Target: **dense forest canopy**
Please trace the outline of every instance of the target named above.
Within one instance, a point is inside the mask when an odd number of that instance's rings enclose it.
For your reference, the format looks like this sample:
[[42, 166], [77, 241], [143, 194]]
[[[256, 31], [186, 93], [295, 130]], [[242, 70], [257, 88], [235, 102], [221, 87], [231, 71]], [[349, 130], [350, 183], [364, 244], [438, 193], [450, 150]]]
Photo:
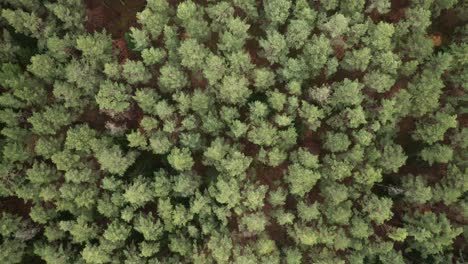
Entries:
[[139, 0], [1, 0], [0, 9], [0, 263], [102, 264], [107, 263], [200, 263], [343, 264], [466, 263], [468, 259], [468, 94], [468, 2], [461, 0]]

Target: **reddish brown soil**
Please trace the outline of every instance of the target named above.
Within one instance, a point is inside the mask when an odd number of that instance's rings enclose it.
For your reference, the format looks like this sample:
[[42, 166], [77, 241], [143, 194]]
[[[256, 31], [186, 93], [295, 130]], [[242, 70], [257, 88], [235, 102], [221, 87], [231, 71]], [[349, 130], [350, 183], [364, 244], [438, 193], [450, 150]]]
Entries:
[[131, 26], [137, 26], [136, 17], [137, 12], [141, 11], [146, 4], [146, 0], [86, 0], [87, 12], [87, 22], [86, 27], [89, 32], [98, 31], [104, 29], [111, 33], [114, 38], [123, 38], [125, 34]]
[[390, 234], [391, 228], [388, 224], [377, 225], [374, 223], [372, 223], [372, 226], [375, 234], [380, 237], [386, 239], [388, 235], [389, 232]]
[[406, 9], [407, 8], [397, 8], [393, 9], [392, 7], [392, 10], [387, 14], [386, 15], [386, 19], [387, 21], [392, 23], [396, 23], [403, 19], [405, 17]]
[[207, 167], [203, 164], [202, 160], [201, 155], [199, 157], [195, 157], [195, 163], [192, 169], [199, 175], [205, 175], [205, 173], [207, 169]]
[[143, 111], [137, 105], [133, 105], [130, 109], [122, 115], [112, 117], [96, 108], [87, 110], [79, 117], [78, 122], [82, 123], [87, 124], [92, 128], [98, 131], [102, 132], [106, 130], [106, 124], [112, 123], [119, 127], [125, 127], [131, 129], [139, 129], [139, 124], [143, 117]]
[[335, 57], [339, 60], [343, 59], [346, 51], [345, 50], [344, 46], [340, 45], [334, 45], [333, 48]]
[[101, 112], [97, 108], [95, 109], [89, 109], [84, 112], [78, 120], [80, 122], [87, 124], [89, 124], [91, 128], [92, 128], [99, 131], [105, 131], [105, 125], [110, 119], [110, 117], [105, 114]]
[[391, 3], [391, 8], [389, 12], [385, 14], [379, 14], [376, 10], [372, 10], [372, 11], [369, 15], [369, 16], [375, 24], [376, 23], [383, 20], [388, 22], [395, 23], [399, 21], [405, 17], [405, 13], [406, 9], [410, 6], [410, 1], [408, 0], [392, 0]]
[[321, 144], [319, 140], [320, 137], [319, 137], [318, 133], [311, 130], [307, 130], [302, 136], [299, 140], [299, 146], [305, 148], [310, 152], [316, 155], [320, 155], [321, 151], [321, 147], [320, 149]]
[[436, 32], [435, 34], [429, 35], [429, 39], [430, 37], [431, 39], [432, 40], [435, 47], [441, 46], [443, 42], [443, 38], [440, 32]]
[[379, 21], [381, 21], [381, 19], [382, 15], [377, 12], [377, 10], [372, 10], [369, 14], [369, 16], [375, 24], [376, 23]]
[[133, 55], [128, 48], [126, 40], [122, 38], [117, 39], [113, 40], [113, 47], [119, 62], [121, 64], [125, 63], [125, 61], [131, 57], [135, 57], [131, 55]]
[[460, 127], [468, 127], [468, 114], [462, 114], [458, 115], [458, 118], [457, 118], [460, 125]]
[[324, 198], [321, 194], [320, 192], [320, 188], [318, 184], [316, 184], [313, 188], [307, 195], [307, 200], [309, 204], [312, 204], [316, 202], [322, 203], [324, 202]]
[[253, 39], [250, 39], [246, 41], [246, 49], [249, 54], [251, 58], [251, 62], [256, 65], [260, 67], [266, 67], [270, 64], [268, 60], [258, 55], [261, 50], [259, 44], [257, 40]]
[[111, 34], [114, 40], [113, 45], [117, 58], [120, 63], [124, 63], [127, 59], [137, 57], [129, 49], [125, 39], [125, 35], [129, 30], [130, 27], [139, 27], [136, 17], [137, 12], [141, 11], [146, 4], [146, 0], [86, 0], [86, 12], [87, 20], [85, 26], [88, 32], [92, 32], [105, 30]]
[[126, 125], [128, 128], [133, 129], [138, 129], [140, 122], [143, 118], [143, 113], [142, 109], [135, 105], [134, 104], [130, 111], [127, 112], [125, 116], [127, 118], [122, 122], [125, 123], [121, 125]]
[[256, 171], [257, 178], [261, 183], [269, 186], [273, 186], [273, 183], [282, 179], [286, 172], [288, 167], [287, 163], [284, 163], [276, 167], [262, 166], [261, 165], [257, 166]]
[[352, 72], [339, 68], [335, 74], [329, 78], [327, 79], [326, 83], [331, 84], [335, 82], [340, 82], [344, 80], [344, 79], [348, 79], [353, 80], [360, 79], [363, 77], [364, 73], [359, 71], [354, 71]]
[[246, 155], [251, 157], [255, 157], [258, 153], [259, 149], [259, 146], [247, 140], [243, 140], [241, 143], [243, 147], [242, 152]]
[[25, 202], [24, 200], [17, 197], [2, 197], [4, 198], [0, 198], [0, 215], [4, 212], [13, 214], [21, 216], [24, 218], [29, 218], [29, 215], [32, 204], [29, 202]]
[[392, 97], [402, 89], [406, 89], [406, 88], [408, 84], [408, 80], [404, 79], [399, 79], [401, 80], [396, 81], [396, 83], [392, 86], [390, 90], [384, 93], [383, 97], [387, 99], [388, 99]]
[[112, 17], [117, 15], [116, 12], [111, 9], [107, 8], [103, 5], [100, 5], [94, 8], [90, 8], [86, 10], [86, 18], [87, 16], [86, 27], [87, 31], [90, 32], [98, 31], [106, 27], [106, 25], [110, 23]]
[[432, 211], [434, 212], [438, 212], [445, 213], [445, 214], [451, 221], [456, 223], [462, 226], [467, 226], [468, 224], [468, 218], [465, 218], [461, 209], [457, 209], [456, 207], [452, 206], [448, 206], [441, 202], [437, 203], [432, 206]]
[[391, 10], [386, 16], [389, 21], [394, 23], [399, 21], [404, 18], [405, 14], [405, 10], [410, 6], [411, 2], [408, 0], [392, 0], [391, 6]]
[[208, 81], [204, 78], [201, 72], [195, 72], [191, 74], [190, 75], [191, 87], [195, 89], [204, 89], [208, 85]]
[[234, 4], [232, 5], [234, 9], [234, 14], [236, 17], [245, 18], [246, 16], [245, 12], [240, 7], [236, 6]]
[[287, 231], [284, 226], [282, 226], [272, 219], [268, 226], [267, 225], [266, 230], [270, 238], [283, 247], [284, 245], [293, 244], [291, 243], [291, 239], [287, 233]]
[[463, 16], [459, 13], [451, 8], [450, 10], [443, 10], [439, 16], [433, 21], [432, 26], [432, 32], [441, 35], [443, 41], [449, 41], [452, 37], [453, 33], [456, 28], [464, 25], [468, 22], [468, 18]]
[[397, 135], [396, 143], [403, 146], [408, 145], [412, 141], [411, 137], [411, 133], [415, 128], [416, 123], [415, 122], [414, 118], [410, 117], [405, 117], [400, 121], [398, 125], [399, 127], [399, 132]]

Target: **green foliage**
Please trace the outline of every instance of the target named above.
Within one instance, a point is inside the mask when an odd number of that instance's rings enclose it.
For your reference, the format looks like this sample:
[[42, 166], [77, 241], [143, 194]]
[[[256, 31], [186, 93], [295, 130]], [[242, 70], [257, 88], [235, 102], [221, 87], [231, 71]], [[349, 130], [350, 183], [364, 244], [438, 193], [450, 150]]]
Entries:
[[286, 35], [286, 39], [288, 46], [296, 49], [300, 49], [306, 42], [311, 32], [309, 30], [309, 25], [308, 21], [300, 19], [296, 20], [292, 20], [288, 26]]
[[24, 11], [20, 9], [13, 10], [9, 9], [2, 9], [1, 16], [3, 18], [18, 32], [26, 35], [30, 35], [35, 37], [39, 37], [40, 32], [40, 28], [43, 26], [43, 22], [41, 18], [37, 14], [33, 13], [29, 13]]
[[259, 127], [255, 127], [251, 129], [248, 133], [248, 140], [257, 145], [266, 146], [270, 146], [275, 144], [278, 139], [277, 135], [277, 131], [273, 126], [269, 124], [264, 122], [259, 125]]
[[300, 202], [297, 207], [299, 218], [305, 222], [308, 222], [319, 218], [320, 214], [320, 212], [318, 208], [318, 204], [317, 203], [311, 204], [313, 205], [308, 205], [303, 202]]
[[382, 224], [387, 220], [391, 218], [393, 214], [391, 210], [392, 204], [393, 204], [391, 199], [387, 198], [378, 198], [377, 196], [373, 195], [372, 196], [367, 199], [366, 199], [363, 210], [368, 214], [369, 219], [373, 221], [377, 224]]
[[188, 80], [185, 74], [177, 67], [170, 64], [165, 64], [160, 70], [161, 75], [159, 79], [159, 83], [161, 90], [162, 91], [168, 93], [177, 91], [181, 89], [187, 85], [188, 84]]
[[295, 236], [299, 243], [306, 246], [312, 246], [316, 244], [318, 239], [318, 234], [313, 228], [304, 226], [297, 226], [297, 224], [294, 228]]
[[431, 145], [436, 142], [443, 140], [445, 132], [450, 128], [455, 128], [457, 125], [456, 116], [450, 115], [444, 113], [438, 112], [430, 119], [433, 119], [428, 121], [422, 122], [418, 122], [416, 129], [413, 135], [413, 139], [420, 140]]
[[189, 39], [183, 42], [182, 42], [179, 48], [179, 52], [181, 57], [181, 65], [193, 71], [199, 70], [203, 68], [205, 59], [207, 52], [203, 46], [199, 44], [195, 39]]
[[34, 150], [37, 155], [49, 158], [55, 153], [59, 151], [61, 147], [61, 142], [60, 138], [50, 137], [40, 137], [36, 142], [36, 144]]
[[365, 75], [364, 80], [363, 80], [365, 85], [370, 88], [375, 90], [380, 93], [387, 92], [392, 87], [395, 82], [395, 80], [391, 75], [383, 73], [376, 71], [372, 71]]
[[316, 106], [308, 104], [307, 102], [303, 101], [301, 107], [299, 111], [299, 116], [303, 118], [304, 118], [305, 122], [311, 130], [315, 130], [319, 127], [320, 127], [321, 122], [319, 121], [324, 117], [324, 113], [323, 110], [322, 110]]
[[87, 125], [78, 125], [68, 130], [65, 142], [65, 148], [72, 150], [82, 151], [86, 153], [90, 153], [92, 149], [94, 141], [96, 139], [97, 135], [96, 131], [92, 129]]
[[142, 242], [140, 245], [141, 256], [144, 257], [150, 257], [157, 253], [158, 252], [160, 248], [159, 243], [152, 243]]
[[290, 192], [295, 195], [302, 197], [312, 189], [315, 185], [317, 181], [321, 177], [318, 173], [304, 167], [298, 164], [294, 164], [289, 167], [288, 172], [286, 176], [286, 180], [290, 186]]
[[304, 47], [304, 56], [309, 65], [310, 71], [313, 76], [312, 77], [319, 75], [320, 71], [327, 62], [328, 60], [328, 56], [332, 54], [332, 49], [330, 44], [330, 40], [323, 35], [314, 35], [311, 39]]
[[288, 0], [265, 0], [264, 3], [264, 9], [266, 17], [269, 20], [274, 24], [283, 24], [286, 20], [288, 17], [292, 3]]
[[358, 105], [362, 102], [363, 98], [361, 91], [362, 87], [360, 83], [356, 81], [352, 81], [348, 79], [346, 79], [334, 87], [332, 97], [331, 95], [330, 102], [335, 106], [343, 106]]
[[[251, 27], [246, 22], [238, 18], [230, 19], [226, 22], [227, 32], [222, 33], [220, 41], [218, 48], [221, 50], [233, 52], [231, 51], [237, 51], [242, 49], [249, 35], [247, 31]], [[218, 17], [225, 17], [223, 14]], [[223, 13], [225, 12], [227, 11], [223, 11]]]
[[374, 169], [376, 168], [369, 166], [364, 167], [361, 171], [355, 173], [354, 176], [356, 182], [370, 186], [372, 186], [374, 183], [382, 181], [382, 170], [380, 169]]
[[367, 48], [358, 49], [354, 50], [351, 52], [346, 53], [345, 57], [342, 62], [342, 65], [344, 69], [351, 71], [365, 71], [367, 68], [371, 60], [371, 49]]
[[67, 221], [63, 221], [59, 222], [60, 229], [61, 229], [70, 233], [74, 241], [74, 242], [79, 243], [86, 242], [96, 237], [97, 235], [97, 226], [93, 224], [90, 224], [84, 217], [80, 217], [75, 221], [76, 220]]
[[56, 67], [55, 62], [53, 59], [46, 55], [40, 54], [42, 55], [36, 55], [32, 57], [31, 58], [31, 63], [32, 64], [28, 65], [28, 70], [32, 73], [38, 77], [45, 79], [49, 79], [54, 77], [56, 73]]
[[379, 22], [375, 27], [373, 27], [371, 35], [369, 39], [369, 44], [373, 47], [378, 50], [387, 50], [391, 49], [392, 45], [392, 40], [391, 38], [395, 31], [395, 29], [393, 25], [388, 23], [383, 22]]
[[0, 195], [0, 263], [160, 263], [385, 263], [462, 263], [468, 175], [466, 154], [468, 133], [466, 127], [467, 49], [462, 0], [391, 1], [387, 0], [324, 1], [290, 0], [178, 1], [156, 0], [139, 1], [23, 0], [0, 0]]
[[141, 55], [146, 66], [147, 65], [152, 65], [161, 63], [164, 59], [165, 59], [166, 55], [165, 51], [161, 49], [157, 49], [152, 47], [147, 49], [142, 50], [142, 51]]
[[162, 133], [157, 133], [152, 136], [149, 141], [150, 147], [152, 151], [156, 154], [161, 154], [168, 153], [172, 145], [170, 141], [167, 136]]
[[150, 214], [151, 215], [143, 215], [141, 214], [136, 217], [136, 219], [134, 223], [135, 230], [139, 232], [144, 236], [145, 240], [152, 241], [157, 240], [160, 235], [161, 235], [162, 231], [161, 223]]
[[254, 73], [255, 79], [254, 84], [256, 88], [261, 89], [265, 89], [271, 87], [274, 83], [275, 76], [274, 73], [266, 69], [262, 68], [258, 69], [255, 69]]
[[414, 176], [410, 175], [404, 179], [402, 186], [405, 190], [405, 198], [409, 201], [418, 204], [422, 204], [432, 199], [432, 192], [431, 187], [429, 187], [422, 176]]
[[194, 162], [190, 152], [187, 148], [180, 149], [178, 148], [173, 148], [168, 156], [168, 161], [175, 170], [181, 171], [190, 170], [194, 164]]
[[129, 186], [128, 187], [123, 195], [126, 201], [127, 201], [131, 204], [138, 207], [143, 206], [143, 205], [151, 200], [153, 196], [152, 191], [149, 187], [148, 181], [144, 181], [140, 176], [137, 180], [135, 180], [133, 184]]
[[83, 30], [84, 27], [81, 22], [84, 17], [85, 13], [83, 9], [84, 9], [84, 5], [81, 1], [73, 0], [71, 1], [61, 1], [58, 3], [46, 3], [45, 5], [48, 10], [54, 15], [55, 15], [62, 24], [62, 27], [66, 29], [76, 29]]
[[391, 1], [387, 0], [372, 0], [371, 2], [370, 0], [370, 5], [368, 7], [367, 11], [377, 10], [377, 12], [381, 14], [385, 14], [389, 12], [390, 10], [391, 5]]
[[127, 60], [123, 66], [123, 70], [122, 72], [123, 76], [127, 81], [130, 84], [144, 83], [148, 82], [151, 78], [151, 75], [149, 71], [147, 71], [144, 65], [141, 61], [137, 61]]
[[391, 172], [396, 172], [405, 162], [407, 158], [407, 157], [404, 153], [402, 148], [400, 145], [392, 144], [390, 145], [385, 145], [379, 160], [379, 164], [381, 165], [384, 172], [386, 171]]
[[121, 76], [121, 67], [118, 63], [114, 62], [115, 63], [106, 63], [104, 66], [104, 71], [103, 71], [109, 78], [114, 79], [119, 79]]
[[26, 171], [26, 174], [29, 180], [34, 183], [49, 183], [59, 178], [59, 175], [55, 169], [51, 167], [44, 163], [40, 163], [36, 162], [31, 168]]
[[452, 227], [445, 214], [438, 214], [430, 212], [421, 214], [417, 212], [413, 219], [405, 215], [405, 228], [408, 232], [408, 234], [414, 241], [409, 248], [416, 249], [424, 255], [424, 256], [441, 253], [450, 245], [455, 237], [462, 233], [462, 228], [456, 228]]
[[29, 119], [28, 117], [28, 121], [32, 126], [32, 131], [36, 133], [41, 135], [54, 134], [62, 127], [71, 124], [73, 118], [72, 114], [68, 111], [62, 106], [58, 105], [51, 106], [47, 106], [44, 110], [40, 112], [35, 112]]
[[442, 92], [444, 85], [440, 77], [443, 72], [449, 68], [452, 59], [451, 55], [443, 54], [442, 55], [435, 57], [422, 72], [414, 78], [414, 82], [411, 82], [408, 86], [408, 90], [413, 97], [412, 112], [415, 117], [419, 117], [427, 113], [434, 111], [439, 106], [439, 98]]
[[150, 40], [147, 32], [143, 30], [142, 30], [132, 27], [130, 30], [130, 35], [133, 41], [136, 50], [142, 50], [146, 48], [150, 45]]
[[131, 230], [130, 229], [126, 224], [119, 222], [112, 222], [107, 228], [104, 232], [103, 237], [112, 242], [124, 241], [128, 236]]
[[147, 7], [141, 12], [137, 13], [137, 18], [140, 23], [144, 26], [145, 31], [148, 31], [151, 35], [152, 39], [157, 39], [163, 30], [164, 26], [168, 21], [169, 18], [167, 14], [169, 10], [169, 6], [166, 0], [156, 0], [154, 1], [148, 1]]
[[100, 110], [105, 110], [117, 113], [125, 112], [130, 106], [129, 100], [131, 98], [128, 92], [128, 88], [124, 84], [112, 82], [110, 81], [106, 81], [100, 85], [100, 89], [96, 96], [96, 101], [99, 106]]
[[408, 232], [403, 228], [397, 228], [393, 233], [389, 234], [389, 237], [394, 240], [397, 241], [404, 241], [408, 234]]
[[119, 146], [115, 145], [110, 147], [104, 146], [98, 146], [96, 150], [94, 148], [95, 156], [101, 166], [102, 169], [111, 173], [116, 174], [122, 176], [125, 172], [129, 166], [133, 164], [138, 154], [135, 152], [129, 152], [124, 154]]
[[263, 201], [267, 191], [267, 188], [264, 184], [259, 187], [252, 185], [252, 187], [246, 190], [246, 201], [243, 202], [244, 205], [251, 210], [256, 210], [262, 208], [264, 204]]
[[63, 102], [66, 108], [70, 108], [74, 107], [79, 108], [81, 105], [81, 100], [80, 100], [84, 93], [78, 89], [73, 85], [63, 82], [55, 82], [54, 85], [54, 89], [53, 91], [54, 97], [58, 99], [58, 101]]
[[339, 132], [337, 133], [327, 133], [324, 144], [324, 147], [331, 151], [332, 152], [342, 152], [347, 150], [351, 143], [347, 135], [343, 133]]
[[247, 99], [250, 95], [251, 91], [248, 86], [248, 81], [245, 77], [234, 74], [223, 77], [221, 84], [219, 88], [219, 98], [223, 101], [233, 104], [241, 104], [245, 103]]
[[351, 231], [352, 236], [359, 239], [366, 238], [372, 234], [371, 226], [362, 218], [358, 217], [354, 217], [351, 221]]
[[95, 33], [92, 35], [86, 35], [78, 37], [76, 41], [76, 46], [78, 50], [80, 50], [85, 58], [91, 61], [106, 61], [110, 60], [110, 56], [112, 52], [112, 42], [110, 36], [103, 32], [101, 33]]
[[145, 149], [147, 145], [147, 140], [145, 136], [143, 135], [138, 131], [135, 131], [127, 135], [127, 139], [129, 143], [128, 146], [133, 147], [139, 147]]
[[277, 31], [273, 30], [267, 32], [267, 38], [260, 40], [259, 45], [263, 49], [264, 55], [271, 64], [276, 63], [280, 63], [285, 59], [288, 52], [287, 48], [287, 44], [285, 38]]
[[452, 160], [453, 156], [453, 150], [450, 146], [439, 144], [435, 144], [435, 145], [422, 149], [420, 154], [422, 159], [427, 162], [431, 165], [434, 163], [447, 163]]
[[326, 32], [333, 38], [343, 35], [348, 29], [349, 19], [342, 14], [338, 13], [330, 17], [326, 23], [322, 24], [321, 28]]
[[26, 246], [20, 241], [14, 240], [7, 240], [5, 239], [1, 245], [0, 243], [0, 261], [2, 261], [6, 263], [13, 263], [11, 264], [21, 263], [23, 258], [24, 252]]
[[177, 10], [177, 18], [180, 19], [182, 25], [185, 29], [189, 37], [199, 40], [205, 40], [208, 36], [209, 30], [209, 26], [207, 22], [203, 18], [205, 12], [202, 7], [198, 5], [191, 1], [185, 1], [178, 5]]
[[211, 54], [207, 57], [206, 61], [206, 65], [204, 69], [203, 70], [204, 77], [208, 80], [208, 82], [212, 85], [216, 84], [222, 77], [225, 71], [226, 71], [226, 67], [225, 62], [223, 58], [215, 55]]
[[228, 208], [232, 208], [238, 204], [240, 200], [240, 192], [238, 183], [234, 180], [233, 179], [229, 180], [228, 180], [221, 179], [216, 182], [215, 186], [216, 187], [212, 189], [214, 193], [214, 197], [219, 203], [226, 204]]
[[100, 247], [95, 245], [87, 244], [86, 246], [81, 253], [82, 256], [85, 261], [89, 263], [98, 264], [102, 264], [110, 261], [112, 259], [111, 258], [110, 254]]
[[267, 223], [267, 219], [263, 213], [259, 212], [260, 213], [257, 213], [246, 215], [241, 219], [241, 223], [245, 230], [250, 231], [248, 232], [258, 233], [264, 230]]
[[228, 261], [231, 255], [230, 252], [233, 247], [233, 244], [230, 238], [226, 236], [218, 235], [220, 234], [215, 234], [215, 235], [211, 237], [210, 241], [208, 243], [208, 248], [213, 252], [213, 256], [215, 260], [219, 263], [228, 263]]
[[464, 171], [455, 166], [449, 166], [448, 169], [446, 178], [445, 178], [433, 188], [433, 196], [435, 201], [443, 201], [447, 205], [452, 204], [458, 200], [468, 188], [468, 185], [466, 181], [467, 174], [467, 170]]

